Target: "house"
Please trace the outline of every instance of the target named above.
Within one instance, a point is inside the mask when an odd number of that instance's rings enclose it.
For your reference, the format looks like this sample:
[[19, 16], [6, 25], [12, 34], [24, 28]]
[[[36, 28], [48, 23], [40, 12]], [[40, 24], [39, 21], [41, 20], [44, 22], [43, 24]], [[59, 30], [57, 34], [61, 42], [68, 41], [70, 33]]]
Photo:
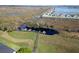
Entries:
[[19, 30], [24, 30], [25, 31], [29, 29], [29, 27], [25, 24], [23, 24], [19, 26], [18, 29]]
[[6, 46], [7, 45], [0, 44], [0, 53], [12, 53], [16, 52], [16, 51]]

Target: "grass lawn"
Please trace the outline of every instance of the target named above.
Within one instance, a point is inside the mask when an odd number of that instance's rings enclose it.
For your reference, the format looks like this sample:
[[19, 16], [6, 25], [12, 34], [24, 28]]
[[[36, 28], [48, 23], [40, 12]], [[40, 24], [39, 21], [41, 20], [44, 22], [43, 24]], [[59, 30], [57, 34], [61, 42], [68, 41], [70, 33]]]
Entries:
[[[0, 37], [0, 43], [1, 43], [15, 50], [16, 51], [18, 52], [16, 53], [28, 53], [32, 52], [32, 48], [30, 48], [25, 44], [20, 44], [22, 43], [18, 44], [5, 40], [5, 38]], [[22, 49], [23, 47], [24, 49]], [[25, 48], [26, 48], [27, 49], [25, 49]], [[20, 50], [19, 51], [19, 49], [20, 49]]]
[[[14, 32], [0, 32], [0, 43], [2, 43], [15, 50], [17, 50], [21, 48], [27, 48], [26, 52], [29, 52], [32, 51], [33, 43], [32, 43], [33, 40], [32, 39], [34, 39], [34, 37], [33, 37], [36, 34], [32, 32], [17, 32], [17, 31], [14, 31]], [[16, 35], [17, 34], [17, 36], [12, 36], [10, 35], [11, 33], [12, 35]], [[16, 38], [16, 37], [19, 37], [19, 38]], [[9, 33], [9, 35], [7, 33]], [[4, 36], [2, 36], [3, 34]], [[20, 38], [20, 36], [22, 37]], [[27, 36], [29, 36], [28, 38]], [[18, 39], [20, 39], [19, 41]], [[31, 41], [29, 39], [31, 39]], [[28, 43], [30, 43], [30, 45]], [[31, 35], [32, 35], [32, 38]], [[25, 51], [25, 49], [24, 50]], [[22, 33], [22, 34], [21, 33]], [[28, 34], [27, 34], [28, 33]], [[31, 38], [30, 37], [31, 37]], [[11, 38], [11, 39], [10, 38]], [[14, 41], [15, 40], [15, 41]], [[22, 41], [22, 42], [21, 41]], [[28, 42], [27, 42], [28, 41]], [[29, 50], [28, 50], [29, 49]]]
[[30, 32], [18, 31], [12, 31], [14, 32], [9, 32], [9, 35], [17, 39], [33, 39], [31, 40], [35, 39], [36, 33], [34, 32]]
[[1, 43], [15, 50], [17, 50], [21, 47], [18, 45], [17, 45], [14, 43], [5, 39], [6, 38], [0, 37], [0, 43]]

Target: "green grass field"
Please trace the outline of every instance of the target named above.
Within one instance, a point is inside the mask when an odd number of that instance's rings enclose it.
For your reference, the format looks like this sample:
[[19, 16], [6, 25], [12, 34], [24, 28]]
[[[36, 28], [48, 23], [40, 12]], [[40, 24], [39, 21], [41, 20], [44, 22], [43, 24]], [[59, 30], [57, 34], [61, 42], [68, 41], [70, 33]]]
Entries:
[[15, 38], [20, 39], [33, 39], [31, 40], [35, 39], [35, 37], [36, 33], [32, 32], [23, 32], [19, 31], [15, 31], [13, 32], [9, 32], [9, 36], [10, 35]]
[[[79, 52], [79, 37], [75, 38], [72, 37], [74, 36], [72, 36], [68, 33], [64, 33], [66, 32], [58, 34], [52, 35], [48, 35], [40, 34], [39, 37], [37, 48], [37, 52], [51, 52], [49, 53], [56, 52]], [[32, 52], [33, 46], [34, 46], [34, 42], [36, 35], [36, 33], [34, 32], [27, 32], [19, 31], [21, 32], [17, 31], [12, 31], [14, 32], [0, 32], [0, 43], [2, 43], [13, 49], [17, 51], [17, 53], [28, 53]]]
[[[0, 32], [0, 43], [4, 44], [13, 49], [16, 51], [20, 49], [21, 48], [27, 48], [26, 51], [25, 50], [25, 49], [21, 51], [27, 52], [28, 52], [32, 51], [33, 43], [32, 44], [34, 37], [35, 39], [35, 33], [31, 32], [19, 32], [15, 31], [13, 32], [9, 32], [3, 33], [5, 32]], [[10, 38], [11, 36], [11, 40]], [[7, 34], [9, 35], [6, 35]], [[17, 34], [17, 35], [16, 36], [16, 34]], [[2, 36], [3, 35], [5, 36]], [[27, 38], [27, 36], [28, 36], [28, 37]], [[14, 40], [15, 40], [15, 41], [14, 42]]]
[[4, 38], [0, 36], [0, 43], [1, 43], [15, 50], [15, 51], [19, 49], [20, 47], [21, 46], [17, 45], [14, 43], [8, 40], [7, 40]]

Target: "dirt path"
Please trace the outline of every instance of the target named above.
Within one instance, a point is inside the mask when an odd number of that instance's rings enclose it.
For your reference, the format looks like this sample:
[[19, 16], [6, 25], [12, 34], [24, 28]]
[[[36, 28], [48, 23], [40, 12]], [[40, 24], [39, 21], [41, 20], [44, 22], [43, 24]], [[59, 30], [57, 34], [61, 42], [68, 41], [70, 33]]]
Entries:
[[37, 32], [36, 39], [34, 41], [34, 46], [32, 52], [35, 52], [33, 53], [37, 52], [38, 44], [39, 36], [39, 32]]

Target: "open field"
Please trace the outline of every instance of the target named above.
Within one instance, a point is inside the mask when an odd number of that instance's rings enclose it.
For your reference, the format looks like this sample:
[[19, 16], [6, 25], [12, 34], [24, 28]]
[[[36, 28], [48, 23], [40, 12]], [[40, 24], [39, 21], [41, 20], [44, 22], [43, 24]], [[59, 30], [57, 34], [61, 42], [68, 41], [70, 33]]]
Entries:
[[[39, 44], [37, 52], [45, 52], [43, 53], [47, 52], [51, 52], [49, 53], [54, 52], [79, 52], [79, 46], [78, 48], [79, 42], [79, 37], [73, 38], [73, 36], [68, 36], [67, 34], [69, 33], [64, 34], [66, 33], [62, 34], [63, 33], [59, 34], [57, 36], [57, 34], [52, 36], [40, 35]], [[69, 35], [71, 35], [70, 33]]]
[[[72, 33], [64, 32], [59, 33], [61, 34], [50, 35], [46, 35], [40, 34], [39, 37], [37, 48], [37, 52], [52, 52], [50, 53], [55, 52], [79, 52], [79, 45], [78, 47], [79, 43], [79, 37], [77, 36], [76, 36], [73, 38], [74, 35]], [[20, 48], [26, 48], [22, 51], [29, 52], [27, 51], [32, 52], [34, 39], [33, 39], [28, 39], [28, 37], [27, 37], [26, 38], [26, 39], [23, 39], [20, 38], [21, 35], [25, 38], [25, 37], [23, 36], [28, 36], [30, 33], [31, 35], [29, 37], [30, 38], [31, 36], [32, 35], [33, 36], [35, 36], [33, 38], [36, 36], [31, 34], [34, 34], [32, 33], [34, 32], [20, 32], [14, 31], [16, 32], [7, 33], [1, 32], [5, 35], [3, 37], [0, 33], [1, 37], [0, 35], [0, 42], [4, 44], [5, 42], [5, 46], [6, 45], [16, 50], [18, 50]], [[14, 35], [16, 34], [15, 33], [20, 35], [17, 35], [17, 37], [13, 36]], [[26, 35], [24, 35], [19, 33], [24, 33], [25, 34], [26, 33]], [[30, 49], [25, 49], [28, 48]], [[21, 50], [20, 52], [22, 52]], [[7, 34], [9, 35], [6, 35]], [[21, 40], [21, 43], [20, 41]], [[32, 44], [29, 44], [30, 43]]]
[[10, 34], [11, 36], [16, 38], [20, 40], [21, 39], [26, 39], [26, 38], [30, 40], [30, 39], [33, 40], [35, 39], [36, 34], [33, 32], [27, 32], [23, 31], [25, 32], [17, 31], [13, 31], [15, 32], [9, 32], [9, 36]]
[[[30, 48], [28, 49], [32, 50], [33, 44], [33, 39], [29, 39], [27, 38], [23, 39], [19, 38], [18, 39], [15, 37], [13, 37], [6, 32], [1, 32], [0, 39], [0, 43], [2, 43], [15, 50], [16, 51], [21, 48]], [[23, 35], [23, 37], [29, 35], [27, 34], [25, 35]], [[18, 33], [20, 35], [22, 35], [18, 32], [15, 33]], [[22, 32], [20, 33], [24, 33], [26, 32]], [[13, 33], [15, 36], [14, 32]], [[34, 36], [33, 34], [32, 36]], [[19, 36], [19, 37], [20, 37], [21, 36]], [[30, 37], [29, 36], [29, 38], [30, 38]], [[18, 35], [17, 35], [17, 36], [18, 36]]]

